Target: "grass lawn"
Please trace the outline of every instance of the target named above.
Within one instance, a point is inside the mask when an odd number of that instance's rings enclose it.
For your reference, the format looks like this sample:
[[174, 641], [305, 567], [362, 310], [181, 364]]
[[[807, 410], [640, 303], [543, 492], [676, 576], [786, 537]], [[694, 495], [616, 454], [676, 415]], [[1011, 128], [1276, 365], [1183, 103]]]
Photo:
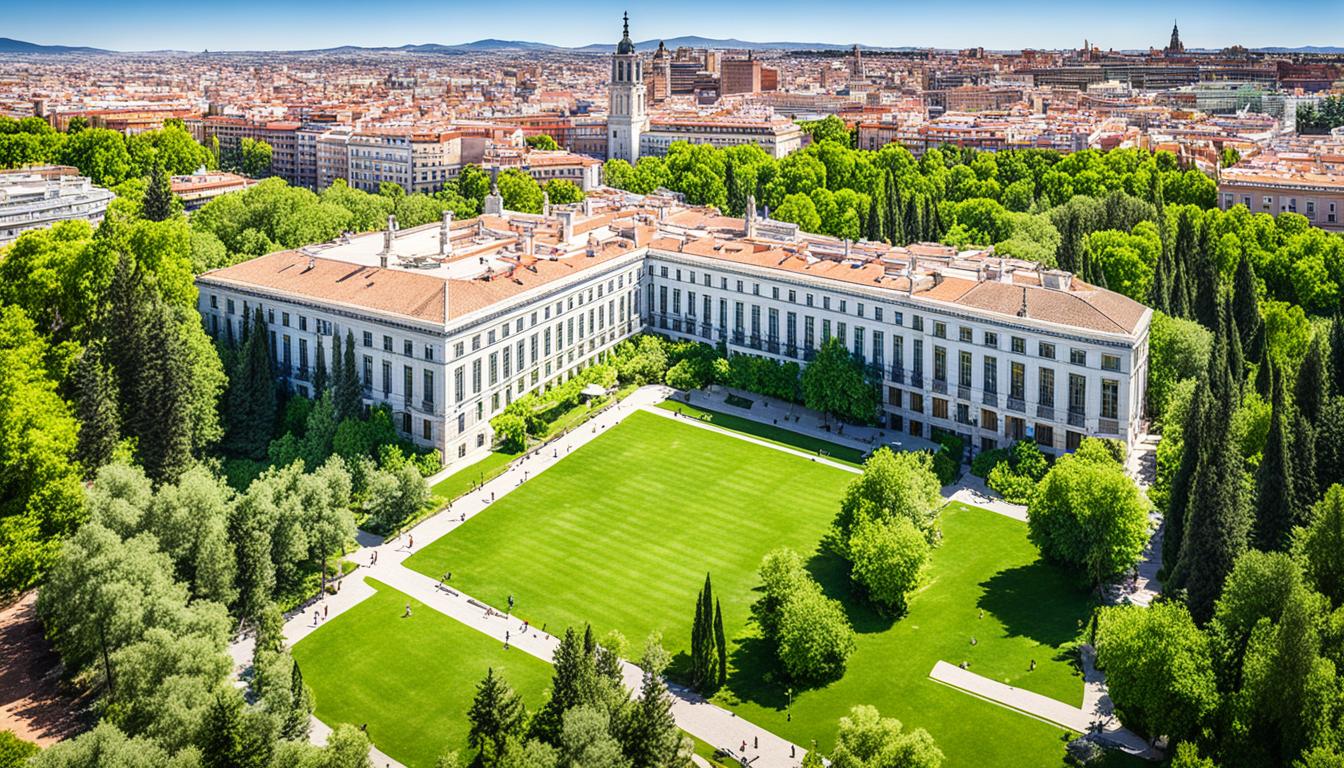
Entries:
[[[522, 695], [530, 711], [536, 711], [550, 682], [552, 666], [518, 650], [504, 650], [498, 642], [374, 580], [368, 580], [379, 592], [299, 641], [292, 651], [316, 697], [316, 716], [329, 725], [367, 723], [369, 736], [383, 752], [411, 768], [430, 768], [445, 747], [459, 750], [464, 760], [468, 758], [466, 714], [478, 683], [491, 666]], [[406, 602], [412, 603], [413, 616], [402, 619]]]
[[[722, 602], [734, 673], [716, 699], [745, 717], [806, 746], [813, 739], [829, 750], [838, 719], [854, 704], [868, 703], [912, 726], [929, 729], [952, 765], [1059, 766], [1066, 731], [934, 682], [927, 677], [936, 661], [970, 662], [972, 671], [1079, 706], [1082, 682], [1064, 648], [1077, 640], [1092, 603], [1068, 574], [1040, 562], [1022, 523], [978, 508], [952, 504], [944, 512], [944, 541], [934, 554], [926, 582], [901, 620], [880, 616], [852, 596], [841, 561], [815, 550], [853, 474], [650, 414], [638, 413], [496, 503], [489, 511], [411, 557], [407, 565], [435, 578], [451, 569], [455, 587], [500, 606], [514, 594], [519, 615], [552, 630], [591, 621], [598, 635], [616, 627], [637, 647], [649, 631], [659, 630], [684, 669], [694, 597], [707, 569], [712, 571], [717, 595]], [[747, 621], [761, 555], [776, 546], [790, 546], [812, 556], [808, 565], [830, 595], [845, 602], [860, 641], [844, 678], [818, 690], [794, 691], [791, 720], [786, 715], [787, 687], [774, 682], [775, 659]]]
[[494, 451], [478, 461], [445, 478], [431, 487], [431, 494], [438, 502], [440, 506], [453, 500], [467, 492], [477, 484], [491, 479], [503, 472], [508, 464], [522, 454], [498, 451]]
[[672, 400], [666, 400], [655, 406], [666, 410], [678, 412], [728, 430], [744, 433], [765, 441], [813, 453], [824, 451], [831, 460], [861, 467], [866, 451], [828, 441], [771, 424], [767, 424], [738, 416], [701, 408]]

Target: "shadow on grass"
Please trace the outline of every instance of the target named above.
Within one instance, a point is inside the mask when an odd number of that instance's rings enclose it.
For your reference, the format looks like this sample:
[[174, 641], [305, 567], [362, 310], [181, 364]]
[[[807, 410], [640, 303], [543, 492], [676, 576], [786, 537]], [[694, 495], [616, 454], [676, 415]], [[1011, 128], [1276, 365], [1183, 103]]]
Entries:
[[[762, 637], [746, 636], [738, 638], [731, 654], [733, 673], [724, 686], [728, 693], [739, 701], [755, 703], [764, 708], [782, 710], [788, 705], [787, 691], [790, 686], [783, 679], [773, 644]], [[802, 689], [795, 686], [795, 691]]]
[[880, 633], [891, 629], [898, 617], [884, 614], [875, 609], [869, 601], [857, 594], [850, 579], [848, 565], [843, 558], [823, 548], [818, 548], [807, 563], [806, 568], [818, 582], [826, 596], [839, 601], [843, 606], [849, 621], [856, 633], [865, 634]]
[[1092, 608], [1090, 593], [1079, 586], [1078, 581], [1064, 569], [1041, 561], [1000, 571], [980, 584], [984, 591], [977, 606], [997, 616], [1010, 636], [1023, 636], [1052, 647], [1058, 647], [1079, 637]]

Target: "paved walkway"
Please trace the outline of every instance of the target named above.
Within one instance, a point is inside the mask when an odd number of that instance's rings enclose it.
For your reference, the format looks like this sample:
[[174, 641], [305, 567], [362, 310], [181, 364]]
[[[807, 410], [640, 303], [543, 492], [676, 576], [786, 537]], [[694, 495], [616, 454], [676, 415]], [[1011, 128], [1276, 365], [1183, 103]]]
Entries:
[[1085, 684], [1083, 707], [1075, 707], [1040, 694], [996, 681], [943, 661], [937, 661], [929, 675], [932, 679], [962, 691], [1078, 733], [1095, 733], [1104, 744], [1147, 759], [1157, 759], [1162, 756], [1143, 739], [1122, 726], [1114, 717], [1110, 700], [1105, 691], [1104, 676], [1091, 665], [1091, 649], [1087, 647], [1084, 651]]
[[[483, 602], [442, 586], [436, 581], [402, 565], [411, 554], [451, 531], [521, 485], [633, 413], [665, 399], [672, 390], [661, 386], [648, 386], [635, 391], [622, 402], [605, 410], [591, 421], [516, 460], [507, 471], [396, 538], [386, 541], [361, 531], [357, 548], [346, 556], [360, 567], [340, 581], [339, 592], [312, 600], [287, 619], [283, 633], [290, 646], [377, 591], [362, 579], [372, 577], [428, 606], [502, 642], [508, 631], [511, 647], [550, 662], [558, 639], [533, 628], [524, 636], [518, 635], [522, 624], [497, 612], [488, 617]], [[678, 727], [705, 742], [738, 752], [741, 744], [748, 745], [744, 757], [760, 768], [792, 768], [800, 763], [806, 751], [679, 686], [669, 686]], [[249, 636], [237, 639], [229, 649], [240, 673], [250, 665], [254, 640]], [[623, 663], [627, 687], [637, 691], [642, 673], [636, 665]], [[309, 737], [316, 743], [324, 743], [330, 729], [315, 719]], [[375, 749], [371, 754], [377, 766], [401, 766]]]

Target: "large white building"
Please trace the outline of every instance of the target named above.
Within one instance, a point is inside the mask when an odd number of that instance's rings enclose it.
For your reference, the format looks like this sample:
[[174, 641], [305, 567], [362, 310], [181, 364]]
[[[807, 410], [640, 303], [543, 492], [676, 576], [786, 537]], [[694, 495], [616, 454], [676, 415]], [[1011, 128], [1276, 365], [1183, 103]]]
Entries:
[[78, 169], [61, 166], [42, 166], [0, 172], [0, 247], [13, 242], [25, 231], [44, 228], [64, 220], [83, 219], [95, 225], [101, 222], [108, 205], [115, 195], [109, 190], [93, 185], [89, 178], [78, 175]]
[[726, 345], [728, 352], [807, 362], [826, 338], [838, 337], [881, 383], [887, 426], [920, 437], [939, 429], [964, 435], [982, 449], [1029, 437], [1053, 452], [1072, 449], [1083, 436], [1115, 437], [1133, 445], [1139, 433], [1147, 372], [1148, 308], [1120, 295], [1035, 264], [932, 244], [900, 248], [802, 233], [791, 223], [721, 216], [716, 210], [603, 189], [576, 206], [553, 206], [547, 216], [502, 211], [471, 220], [348, 237], [329, 244], [275, 253], [198, 276], [199, 307], [209, 333], [237, 335], [250, 309], [261, 306], [271, 330], [280, 372], [297, 391], [307, 393], [320, 338], [330, 360], [331, 336], [352, 333], [367, 403], [389, 403], [402, 432], [455, 462], [488, 449], [493, 439], [488, 422], [515, 398], [565, 380], [641, 329]]

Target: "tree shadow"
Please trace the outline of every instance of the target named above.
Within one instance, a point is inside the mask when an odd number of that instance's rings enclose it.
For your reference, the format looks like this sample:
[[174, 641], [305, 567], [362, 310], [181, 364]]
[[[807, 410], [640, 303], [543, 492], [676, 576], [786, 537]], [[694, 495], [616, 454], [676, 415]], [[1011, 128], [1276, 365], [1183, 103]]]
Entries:
[[992, 614], [1002, 622], [1009, 636], [1022, 636], [1053, 647], [1058, 647], [1078, 638], [1092, 610], [1092, 602], [1086, 589], [1080, 586], [1078, 580], [1064, 569], [1041, 561], [1000, 571], [979, 584], [983, 591], [978, 601], [978, 607]]
[[899, 617], [885, 614], [879, 611], [866, 599], [856, 592], [849, 574], [849, 565], [843, 558], [824, 548], [818, 548], [806, 564], [807, 569], [820, 585], [825, 595], [841, 602], [849, 621], [856, 633], [867, 634], [884, 632], [890, 629]]
[[[733, 670], [724, 687], [728, 694], [742, 702], [751, 702], [768, 709], [781, 710], [787, 706], [789, 684], [784, 679], [772, 642], [757, 636], [738, 637], [730, 655]], [[795, 686], [795, 692], [801, 690], [801, 686]]]

